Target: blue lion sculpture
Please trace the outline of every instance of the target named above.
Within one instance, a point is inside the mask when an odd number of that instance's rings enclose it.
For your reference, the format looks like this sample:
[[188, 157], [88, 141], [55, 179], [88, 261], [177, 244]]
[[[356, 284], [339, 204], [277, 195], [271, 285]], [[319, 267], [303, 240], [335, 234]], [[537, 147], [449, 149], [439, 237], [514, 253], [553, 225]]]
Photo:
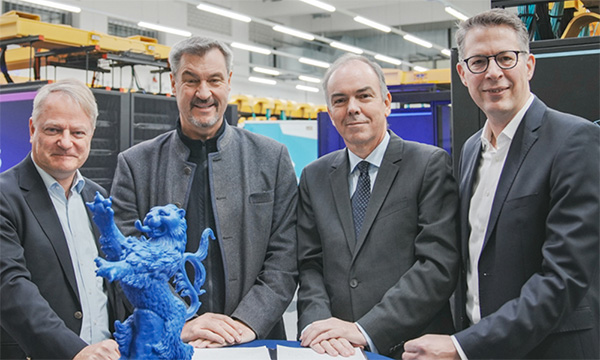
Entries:
[[[198, 297], [206, 291], [201, 289], [207, 273], [201, 262], [207, 255], [209, 238], [215, 239], [211, 229], [204, 230], [197, 253], [184, 253], [187, 241], [185, 211], [171, 204], [152, 208], [143, 221], [137, 220], [134, 226], [149, 237], [125, 237], [116, 226], [112, 206], [112, 198], [105, 199], [101, 194], [97, 193], [93, 202], [87, 203], [101, 234], [100, 243], [106, 259], [99, 257], [95, 260], [97, 267], [97, 275], [105, 278], [112, 282], [118, 280], [126, 296], [135, 309], [132, 315], [123, 322], [116, 321], [114, 337], [118, 344], [122, 359], [191, 359], [194, 351], [192, 346], [184, 343], [180, 337], [182, 328], [186, 321], [194, 315], [201, 305]], [[193, 285], [188, 277], [185, 268], [187, 262], [191, 262], [195, 272]], [[190, 304], [187, 310], [184, 302], [178, 295], [189, 298]], [[176, 290], [168, 283], [172, 277]]]

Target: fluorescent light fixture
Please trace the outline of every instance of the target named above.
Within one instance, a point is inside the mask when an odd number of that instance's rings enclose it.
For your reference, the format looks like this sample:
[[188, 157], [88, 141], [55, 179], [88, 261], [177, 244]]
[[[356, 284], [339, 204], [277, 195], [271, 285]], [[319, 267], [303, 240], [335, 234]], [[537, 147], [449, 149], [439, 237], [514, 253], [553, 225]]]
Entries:
[[350, 52], [357, 54], [362, 54], [363, 52], [363, 50], [353, 46], [348, 45], [343, 43], [337, 42], [333, 41], [335, 42], [331, 42], [330, 45], [331, 46], [335, 48]]
[[319, 89], [314, 87], [307, 86], [301, 85], [296, 85], [296, 89], [305, 91], [309, 92], [313, 92], [315, 93], [319, 92]]
[[443, 49], [442, 51], [441, 49], [441, 53], [446, 56], [451, 57], [451, 50], [447, 49]]
[[467, 16], [455, 9], [449, 6], [446, 6], [445, 9], [446, 12], [451, 15], [462, 21], [464, 21], [468, 19], [468, 16]]
[[391, 28], [387, 26], [370, 20], [360, 16], [357, 16], [352, 19], [357, 22], [368, 26], [374, 28], [383, 32], [388, 33], [391, 31]]
[[253, 71], [260, 73], [276, 76], [280, 75], [280, 72], [275, 70], [265, 68], [257, 67], [253, 67]]
[[402, 37], [406, 40], [414, 43], [427, 48], [431, 48], [433, 46], [432, 43], [428, 42], [424, 40], [409, 34], [407, 34]]
[[310, 65], [323, 68], [329, 68], [330, 66], [330, 64], [326, 62], [316, 60], [308, 58], [302, 57], [297, 60], [301, 63]]
[[21, 0], [30, 3], [62, 10], [71, 12], [76, 13], [80, 13], [81, 9], [78, 7], [68, 5], [51, 1], [41, 0]]
[[311, 34], [307, 33], [289, 28], [282, 26], [278, 25], [274, 25], [272, 29], [276, 31], [290, 35], [310, 41], [314, 40], [316, 38]]
[[394, 58], [379, 54], [378, 53], [375, 57], [375, 59], [385, 62], [390, 63], [396, 65], [401, 65], [402, 61], [398, 59]]
[[159, 31], [173, 34], [178, 35], [185, 37], [189, 37], [193, 34], [191, 32], [177, 29], [164, 26], [140, 21], [137, 25], [144, 28], [147, 28]]
[[320, 8], [329, 12], [333, 12], [337, 9], [335, 7], [329, 4], [316, 0], [299, 0], [301, 1], [316, 7]]
[[258, 53], [262, 54], [267, 55], [271, 54], [271, 50], [264, 48], [254, 46], [240, 43], [236, 42], [230, 43], [232, 47], [244, 50]]
[[424, 72], [429, 70], [429, 69], [424, 67], [418, 66], [414, 66], [413, 69], [414, 71], [419, 72]]
[[314, 83], [321, 83], [321, 80], [317, 78], [312, 77], [303, 75], [298, 76], [298, 79], [304, 81]]
[[223, 16], [248, 23], [251, 22], [251, 18], [247, 16], [237, 13], [231, 11], [226, 9], [202, 3], [196, 6], [198, 9], [204, 11]]
[[254, 77], [252, 77], [252, 76], [248, 78], [249, 81], [259, 83], [271, 85], [276, 85], [277, 82], [275, 80], [262, 78]]

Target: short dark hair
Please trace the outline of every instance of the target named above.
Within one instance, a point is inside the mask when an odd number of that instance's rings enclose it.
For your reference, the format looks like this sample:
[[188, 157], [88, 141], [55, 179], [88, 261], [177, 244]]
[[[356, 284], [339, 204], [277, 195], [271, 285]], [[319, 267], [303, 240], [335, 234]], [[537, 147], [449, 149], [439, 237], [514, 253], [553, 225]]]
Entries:
[[385, 76], [381, 67], [376, 63], [365, 57], [365, 56], [347, 53], [337, 59], [328, 69], [325, 74], [323, 78], [323, 82], [322, 86], [325, 94], [327, 105], [330, 106], [330, 101], [327, 86], [328, 88], [328, 83], [332, 74], [341, 67], [349, 62], [354, 61], [359, 61], [364, 63], [368, 65], [373, 69], [377, 76], [379, 81], [381, 92], [382, 97], [384, 100], [389, 92], [385, 80]]
[[233, 54], [231, 50], [224, 42], [207, 37], [195, 36], [177, 42], [171, 49], [169, 56], [169, 62], [173, 76], [176, 76], [179, 66], [181, 58], [184, 54], [203, 56], [210, 50], [216, 48], [220, 50], [224, 57], [226, 62], [227, 74], [231, 73], [233, 64]]
[[520, 47], [520, 49], [513, 49], [529, 52], [529, 35], [525, 25], [518, 16], [504, 9], [493, 9], [481, 13], [470, 18], [458, 24], [458, 29], [455, 34], [455, 38], [457, 45], [460, 59], [464, 59], [464, 55], [465, 51], [464, 46], [464, 41], [467, 34], [470, 30], [476, 27], [505, 26], [512, 28], [516, 32]]

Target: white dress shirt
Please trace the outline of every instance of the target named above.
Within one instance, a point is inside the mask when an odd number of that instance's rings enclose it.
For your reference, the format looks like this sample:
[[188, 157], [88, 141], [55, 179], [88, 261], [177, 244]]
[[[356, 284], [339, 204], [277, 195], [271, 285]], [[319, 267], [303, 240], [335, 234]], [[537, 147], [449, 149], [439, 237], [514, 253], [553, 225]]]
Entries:
[[[531, 93], [529, 99], [516, 115], [506, 126], [498, 136], [495, 147], [491, 144], [492, 133], [487, 120], [484, 126], [481, 136], [482, 151], [476, 178], [473, 184], [473, 193], [470, 204], [468, 219], [471, 230], [468, 244], [469, 254], [469, 260], [466, 275], [467, 288], [466, 311], [470, 324], [477, 324], [481, 319], [479, 296], [479, 289], [478, 264], [483, 246], [495, 194], [505, 161], [513, 138], [527, 110], [535, 98]], [[456, 338], [452, 338], [462, 360], [467, 359]]]
[[90, 345], [110, 338], [108, 310], [108, 301], [103, 286], [103, 279], [96, 276], [94, 259], [99, 256], [92, 228], [81, 193], [86, 183], [78, 170], [77, 172], [67, 200], [64, 190], [60, 184], [34, 162], [34, 164], [45, 184], [61, 224], [67, 243], [76, 279], [83, 317], [81, 330], [79, 336]]

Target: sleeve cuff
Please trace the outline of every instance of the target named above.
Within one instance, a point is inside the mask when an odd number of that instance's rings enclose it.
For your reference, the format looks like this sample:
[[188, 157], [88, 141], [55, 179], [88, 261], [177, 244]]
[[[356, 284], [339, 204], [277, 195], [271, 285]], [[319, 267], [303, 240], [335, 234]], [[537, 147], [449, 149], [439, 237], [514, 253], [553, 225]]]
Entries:
[[366, 340], [369, 347], [369, 350], [370, 352], [378, 354], [377, 348], [375, 346], [370, 337], [358, 322], [355, 322], [356, 325]]
[[454, 335], [452, 335], [451, 338], [458, 353], [461, 359], [462, 360], [468, 360], [468, 359], [461, 346], [460, 345], [460, 344]]

